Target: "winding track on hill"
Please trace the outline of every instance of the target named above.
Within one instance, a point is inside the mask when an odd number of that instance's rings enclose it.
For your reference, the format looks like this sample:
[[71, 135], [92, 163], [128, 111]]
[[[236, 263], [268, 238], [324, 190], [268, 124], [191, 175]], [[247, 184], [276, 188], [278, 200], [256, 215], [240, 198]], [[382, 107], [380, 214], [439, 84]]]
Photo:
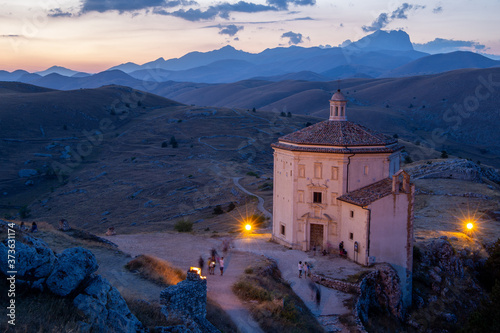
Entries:
[[262, 213], [266, 218], [272, 219], [272, 214], [264, 208], [264, 199], [261, 197], [255, 194], [250, 192], [244, 188], [240, 183], [239, 185], [239, 180], [243, 177], [232, 177], [234, 184], [243, 192], [258, 199], [258, 203], [257, 207]]

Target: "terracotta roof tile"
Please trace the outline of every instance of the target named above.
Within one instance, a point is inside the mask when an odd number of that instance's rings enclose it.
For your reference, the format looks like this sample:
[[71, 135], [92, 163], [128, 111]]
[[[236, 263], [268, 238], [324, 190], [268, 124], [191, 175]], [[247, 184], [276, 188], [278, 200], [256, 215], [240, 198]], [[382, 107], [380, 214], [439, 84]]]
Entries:
[[367, 146], [382, 145], [384, 146], [397, 143], [396, 139], [369, 129], [361, 125], [346, 121], [332, 121], [328, 120], [310, 126], [279, 138], [279, 142], [285, 142], [299, 144], [324, 145], [337, 146]]
[[366, 206], [392, 193], [392, 178], [385, 178], [385, 179], [359, 189], [347, 193], [339, 197], [338, 200], [344, 201], [355, 205], [362, 206]]

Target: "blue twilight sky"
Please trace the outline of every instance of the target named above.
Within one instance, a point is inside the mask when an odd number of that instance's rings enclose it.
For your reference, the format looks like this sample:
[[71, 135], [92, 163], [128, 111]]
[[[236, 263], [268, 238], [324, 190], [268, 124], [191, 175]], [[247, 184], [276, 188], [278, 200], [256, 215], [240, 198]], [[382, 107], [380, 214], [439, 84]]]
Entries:
[[355, 41], [378, 29], [402, 29], [409, 34], [417, 49], [431, 53], [447, 52], [459, 49], [491, 54], [500, 55], [500, 19], [500, 0], [456, 0], [452, 1], [420, 0], [411, 1], [347, 0], [217, 0], [42, 0], [0, 1], [0, 69], [12, 70], [22, 68], [30, 71], [43, 70], [55, 64], [82, 71], [97, 72], [118, 64], [130, 61], [140, 64], [162, 57], [166, 59], [180, 56], [192, 51], [209, 51], [229, 44], [236, 48], [249, 52], [259, 52], [265, 49], [280, 46], [297, 45], [305, 47], [320, 46], [337, 46], [348, 40]]

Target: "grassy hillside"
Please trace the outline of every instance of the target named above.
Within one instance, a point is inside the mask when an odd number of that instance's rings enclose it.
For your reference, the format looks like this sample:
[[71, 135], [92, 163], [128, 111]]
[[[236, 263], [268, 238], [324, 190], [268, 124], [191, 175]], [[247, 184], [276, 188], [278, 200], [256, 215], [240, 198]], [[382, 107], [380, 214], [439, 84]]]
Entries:
[[288, 81], [274, 82], [251, 80], [228, 84], [196, 86], [175, 91], [171, 86], [169, 91], [162, 91], [166, 96], [189, 104], [247, 108], [255, 107], [267, 111], [283, 111], [326, 118], [328, 114], [328, 98], [340, 86], [348, 100], [348, 119], [387, 133], [398, 134], [401, 138], [436, 149], [499, 167], [500, 163], [500, 148], [498, 144], [500, 137], [497, 126], [500, 121], [498, 106], [500, 102], [500, 67], [487, 69], [464, 69], [434, 75], [399, 78], [371, 79], [348, 79], [341, 82], [324, 82]]

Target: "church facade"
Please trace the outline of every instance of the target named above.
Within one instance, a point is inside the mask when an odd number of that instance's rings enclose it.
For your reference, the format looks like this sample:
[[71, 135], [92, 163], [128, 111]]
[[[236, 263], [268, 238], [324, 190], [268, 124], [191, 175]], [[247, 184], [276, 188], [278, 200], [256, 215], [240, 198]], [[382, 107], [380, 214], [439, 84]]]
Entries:
[[339, 242], [343, 242], [348, 258], [362, 265], [369, 265], [382, 262], [390, 263], [397, 271], [404, 288], [405, 304], [411, 302], [411, 281], [413, 238], [413, 215], [414, 187], [410, 182], [409, 175], [400, 169], [402, 147], [397, 140], [347, 120], [347, 101], [339, 89], [331, 98], [329, 119], [284, 136], [272, 145], [274, 152], [273, 240], [289, 247], [306, 251], [314, 249], [321, 250], [338, 249]]

